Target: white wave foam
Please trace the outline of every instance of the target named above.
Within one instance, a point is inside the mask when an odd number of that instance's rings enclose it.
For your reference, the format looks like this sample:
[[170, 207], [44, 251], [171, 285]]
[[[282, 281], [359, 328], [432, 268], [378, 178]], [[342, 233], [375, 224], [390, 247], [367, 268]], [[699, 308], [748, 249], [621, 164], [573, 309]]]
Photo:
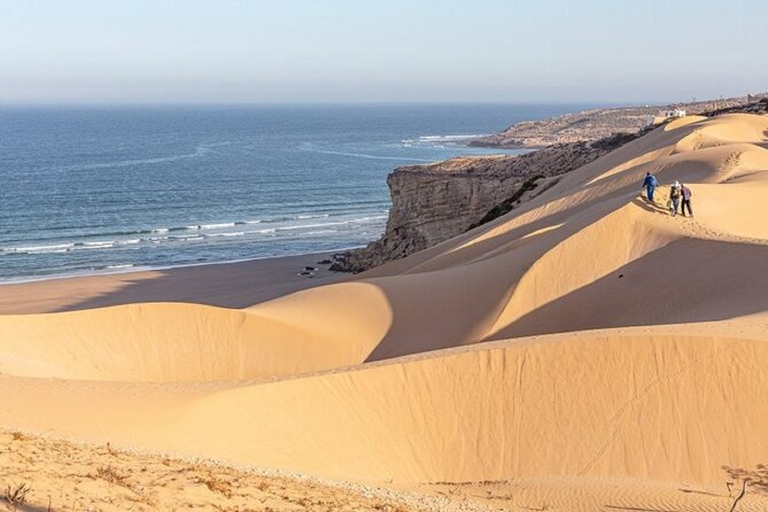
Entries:
[[318, 231], [313, 231], [305, 233], [303, 234], [306, 236], [313, 236], [329, 234], [333, 234], [338, 233], [338, 230], [322, 230]]
[[10, 253], [37, 253], [60, 252], [65, 252], [69, 249], [74, 247], [75, 243], [64, 243], [64, 244], [18, 247], [14, 247], [2, 249], [3, 252]]
[[193, 239], [202, 239], [204, 235], [198, 234], [183, 234], [179, 235], [171, 235], [167, 237], [160, 238], [160, 239], [177, 240], [181, 240], [181, 241]]
[[163, 233], [167, 233], [169, 232], [169, 228], [158, 228], [150, 230], [153, 233], [159, 233], [157, 234]]
[[[449, 134], [450, 135], [432, 135], [420, 136], [417, 141], [424, 142], [444, 142], [464, 140], [478, 138], [483, 137], [488, 135], [486, 134], [457, 134], [453, 135]], [[403, 142], [406, 143], [405, 139]]]
[[107, 265], [105, 268], [109, 270], [123, 269], [130, 268], [134, 267], [134, 264], [118, 264], [114, 265]]
[[245, 232], [226, 232], [222, 233], [213, 233], [207, 234], [204, 236], [209, 237], [235, 237], [244, 236]]
[[360, 223], [374, 221], [387, 219], [388, 215], [384, 215], [380, 216], [375, 216], [363, 217], [358, 219], [354, 219], [349, 222], [357, 223]]
[[75, 248], [104, 248], [113, 247], [117, 241], [96, 241], [94, 242], [83, 242], [75, 244]]
[[202, 157], [210, 151], [209, 146], [198, 144], [193, 153], [180, 154], [161, 157], [141, 159], [125, 160], [101, 163], [60, 166], [49, 168], [50, 170], [61, 171], [77, 171], [124, 167], [140, 165], [147, 165], [170, 162], [187, 159], [193, 159]]
[[303, 224], [276, 228], [277, 231], [288, 231], [304, 229], [319, 228], [330, 226], [346, 225], [351, 221], [340, 221], [338, 222], [321, 223], [311, 224]]
[[237, 224], [234, 222], [228, 222], [226, 223], [218, 223], [210, 224], [194, 225], [186, 226], [186, 229], [191, 230], [199, 230], [218, 229], [230, 227], [233, 227]]
[[211, 229], [216, 229], [230, 227], [234, 227], [236, 224], [233, 222], [230, 222], [226, 223], [218, 223], [202, 225], [199, 227], [204, 230]]
[[370, 154], [347, 152], [314, 149], [308, 148], [300, 148], [304, 151], [308, 151], [323, 154], [335, 155], [366, 159], [381, 160], [403, 161], [424, 162], [433, 162], [429, 159], [410, 158], [376, 155]]
[[340, 226], [354, 224], [360, 224], [369, 222], [385, 220], [387, 217], [385, 214], [380, 216], [370, 216], [332, 222], [305, 224], [298, 224], [289, 226], [285, 226], [276, 228], [277, 232], [318, 228], [322, 228], [334, 226]]

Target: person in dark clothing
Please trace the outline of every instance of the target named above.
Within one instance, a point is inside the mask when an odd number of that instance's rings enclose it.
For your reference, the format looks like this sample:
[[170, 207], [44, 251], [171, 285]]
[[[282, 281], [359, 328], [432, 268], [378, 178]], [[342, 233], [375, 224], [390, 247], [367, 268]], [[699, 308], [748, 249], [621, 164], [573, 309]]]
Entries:
[[649, 202], [654, 202], [654, 193], [655, 189], [659, 184], [656, 178], [650, 173], [652, 172], [647, 172], [642, 187], [646, 188], [647, 195]]
[[687, 206], [687, 208], [691, 218], [693, 214], [691, 206], [691, 200], [692, 192], [688, 187], [681, 183], [682, 204], [681, 205], [681, 213], [685, 218], [685, 210]]

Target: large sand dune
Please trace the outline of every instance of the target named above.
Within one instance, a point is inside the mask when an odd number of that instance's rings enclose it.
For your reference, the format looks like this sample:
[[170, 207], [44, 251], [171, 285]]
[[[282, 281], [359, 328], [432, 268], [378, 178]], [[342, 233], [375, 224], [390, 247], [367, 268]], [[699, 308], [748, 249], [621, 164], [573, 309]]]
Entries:
[[[305, 290], [238, 311], [191, 304], [142, 304], [67, 313], [0, 317], [0, 426], [44, 432], [79, 440], [221, 459], [336, 478], [404, 485], [441, 482], [531, 482], [542, 496], [558, 487], [540, 482], [621, 482], [644, 496], [649, 485], [667, 500], [674, 485], [693, 485], [715, 496], [724, 493], [724, 482], [768, 462], [768, 392], [768, 212], [764, 198], [768, 188], [768, 118], [732, 114], [713, 119], [689, 118], [671, 123], [562, 178], [558, 184], [505, 217], [422, 252], [340, 283]], [[678, 179], [692, 188], [695, 219], [670, 216], [664, 207], [669, 187], [660, 188], [655, 206], [638, 195], [642, 178], [650, 170], [666, 186]], [[577, 509], [578, 491], [572, 501], [559, 501], [565, 509]], [[706, 506], [683, 494], [692, 511]], [[757, 511], [764, 502], [743, 502]]]

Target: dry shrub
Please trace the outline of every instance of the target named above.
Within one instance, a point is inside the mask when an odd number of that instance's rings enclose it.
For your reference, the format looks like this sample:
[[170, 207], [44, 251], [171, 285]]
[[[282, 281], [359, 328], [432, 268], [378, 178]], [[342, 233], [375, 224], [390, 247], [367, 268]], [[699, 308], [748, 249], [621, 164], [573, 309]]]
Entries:
[[96, 471], [96, 477], [106, 481], [111, 484], [120, 485], [126, 487], [130, 487], [127, 481], [128, 475], [122, 473], [110, 465], [105, 466], [99, 466]]
[[211, 491], [222, 495], [227, 498], [231, 498], [233, 494], [230, 483], [213, 475], [210, 474], [206, 476], [198, 476], [195, 480], [196, 483], [204, 484]]
[[5, 499], [14, 511], [20, 506], [24, 505], [26, 501], [27, 495], [32, 488], [25, 482], [23, 482], [14, 486], [8, 484], [6, 488]]
[[408, 508], [398, 505], [386, 504], [375, 504], [372, 509], [385, 512], [411, 512]]

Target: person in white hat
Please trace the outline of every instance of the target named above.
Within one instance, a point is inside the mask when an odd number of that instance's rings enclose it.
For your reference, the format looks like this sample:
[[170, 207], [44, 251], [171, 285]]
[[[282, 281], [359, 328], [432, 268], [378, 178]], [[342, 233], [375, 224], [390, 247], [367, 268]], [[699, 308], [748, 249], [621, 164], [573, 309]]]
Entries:
[[670, 209], [672, 216], [676, 216], [682, 194], [681, 185], [679, 181], [675, 181], [671, 188], [670, 193], [670, 200], [671, 202]]

